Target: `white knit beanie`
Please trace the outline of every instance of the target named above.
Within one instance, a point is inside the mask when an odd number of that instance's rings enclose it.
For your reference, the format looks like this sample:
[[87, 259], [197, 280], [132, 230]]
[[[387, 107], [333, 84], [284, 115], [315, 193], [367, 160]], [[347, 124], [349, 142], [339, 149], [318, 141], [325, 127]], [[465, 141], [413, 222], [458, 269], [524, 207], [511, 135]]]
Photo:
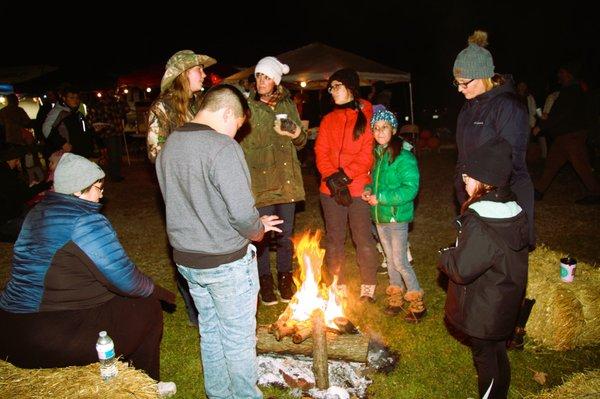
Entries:
[[66, 153], [61, 157], [54, 173], [54, 188], [55, 192], [65, 194], [73, 194], [91, 186], [96, 181], [105, 177], [104, 171], [96, 164], [81, 156], [70, 153]]
[[255, 68], [255, 73], [261, 73], [265, 75], [274, 80], [274, 82], [278, 85], [280, 84], [282, 75], [289, 73], [290, 70], [288, 64], [283, 64], [278, 60], [275, 57], [269, 56], [261, 59], [258, 63]]

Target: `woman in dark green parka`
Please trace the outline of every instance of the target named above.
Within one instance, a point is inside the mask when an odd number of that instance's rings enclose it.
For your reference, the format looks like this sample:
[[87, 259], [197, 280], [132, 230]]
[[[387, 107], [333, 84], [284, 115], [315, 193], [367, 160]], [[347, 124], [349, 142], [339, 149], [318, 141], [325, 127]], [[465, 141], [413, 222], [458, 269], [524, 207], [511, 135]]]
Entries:
[[[256, 91], [251, 92], [248, 101], [251, 110], [250, 131], [240, 142], [245, 154], [251, 175], [253, 192], [260, 215], [276, 215], [285, 222], [280, 226], [282, 233], [276, 233], [277, 252], [278, 290], [282, 301], [288, 302], [294, 294], [292, 275], [292, 259], [293, 251], [291, 239], [294, 224], [295, 204], [305, 198], [301, 169], [296, 153], [307, 143], [307, 131], [303, 129], [297, 109], [291, 98], [289, 91], [280, 85], [282, 75], [289, 72], [289, 67], [273, 57], [265, 57], [259, 61], [255, 69]], [[265, 237], [257, 246], [261, 302], [266, 305], [273, 305], [278, 302], [271, 273], [269, 253], [269, 237]]]

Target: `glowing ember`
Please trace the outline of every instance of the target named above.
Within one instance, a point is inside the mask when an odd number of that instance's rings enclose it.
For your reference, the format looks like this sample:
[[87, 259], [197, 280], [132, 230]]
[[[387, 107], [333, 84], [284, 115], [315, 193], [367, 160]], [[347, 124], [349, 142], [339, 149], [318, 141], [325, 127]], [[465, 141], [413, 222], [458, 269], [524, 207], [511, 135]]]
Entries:
[[337, 289], [335, 278], [331, 286], [327, 287], [322, 279], [321, 271], [325, 250], [319, 247], [320, 235], [320, 231], [317, 231], [312, 237], [310, 232], [305, 232], [300, 238], [294, 240], [296, 254], [300, 267], [294, 278], [295, 283], [298, 288], [296, 293], [289, 304], [292, 314], [290, 319], [295, 320], [300, 322], [309, 320], [314, 310], [318, 309], [322, 309], [324, 313], [326, 325], [331, 328], [338, 329], [334, 321], [335, 318], [344, 316], [342, 300], [345, 299]]

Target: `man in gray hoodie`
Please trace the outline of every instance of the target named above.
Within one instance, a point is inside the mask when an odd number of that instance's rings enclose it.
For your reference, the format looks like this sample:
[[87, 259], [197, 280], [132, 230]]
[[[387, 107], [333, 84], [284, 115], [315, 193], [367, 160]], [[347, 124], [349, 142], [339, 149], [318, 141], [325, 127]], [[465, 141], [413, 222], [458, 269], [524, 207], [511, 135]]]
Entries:
[[156, 170], [166, 209], [167, 232], [178, 269], [188, 282], [191, 295], [199, 312], [199, 325], [205, 389], [208, 397], [263, 398], [257, 383], [256, 341], [255, 334], [257, 297], [259, 286], [255, 247], [249, 241], [260, 241], [267, 231], [282, 231], [275, 226], [283, 222], [273, 215], [259, 216], [252, 193], [249, 171], [241, 148], [233, 137], [244, 122], [248, 109], [247, 101], [235, 87], [227, 85], [213, 87], [205, 94], [195, 118], [170, 134], [156, 161]]

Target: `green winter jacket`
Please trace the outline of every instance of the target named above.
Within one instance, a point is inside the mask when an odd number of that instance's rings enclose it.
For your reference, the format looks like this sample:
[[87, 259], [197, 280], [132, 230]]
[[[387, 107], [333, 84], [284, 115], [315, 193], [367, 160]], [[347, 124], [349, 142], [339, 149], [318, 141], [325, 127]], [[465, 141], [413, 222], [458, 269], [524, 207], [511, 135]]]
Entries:
[[419, 187], [419, 172], [415, 156], [409, 150], [403, 149], [391, 165], [389, 162], [389, 153], [380, 145], [375, 148], [376, 161], [371, 173], [372, 183], [366, 186], [364, 190], [370, 190], [372, 194], [377, 196], [378, 204], [371, 207], [372, 220], [376, 223], [405, 222], [412, 222], [414, 215], [414, 205], [413, 201], [417, 194]]
[[[249, 133], [243, 137], [240, 142], [251, 174], [252, 188], [257, 208], [269, 205], [304, 201], [305, 195], [300, 165], [297, 156], [297, 150], [303, 148], [307, 140], [307, 132], [302, 126], [298, 112], [287, 89], [282, 88], [284, 94], [282, 98], [273, 109], [259, 100], [255, 99], [256, 93], [251, 91], [248, 101], [251, 113]], [[302, 130], [299, 136], [293, 140], [289, 137], [277, 134], [273, 128], [276, 114], [287, 114], [289, 119], [293, 120]]]

